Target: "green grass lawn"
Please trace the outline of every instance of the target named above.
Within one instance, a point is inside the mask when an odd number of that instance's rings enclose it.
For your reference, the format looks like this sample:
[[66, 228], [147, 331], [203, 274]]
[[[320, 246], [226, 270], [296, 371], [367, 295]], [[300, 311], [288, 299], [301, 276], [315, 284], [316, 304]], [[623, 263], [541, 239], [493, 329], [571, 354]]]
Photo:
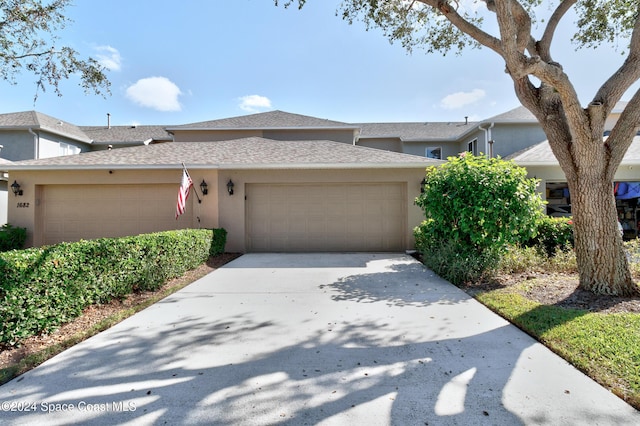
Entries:
[[638, 409], [640, 409], [640, 314], [632, 313], [597, 313], [576, 309], [569, 309], [551, 305], [544, 305], [525, 298], [520, 291], [524, 285], [530, 286], [531, 282], [484, 292], [479, 292], [475, 296], [479, 301], [528, 333], [589, 376]]

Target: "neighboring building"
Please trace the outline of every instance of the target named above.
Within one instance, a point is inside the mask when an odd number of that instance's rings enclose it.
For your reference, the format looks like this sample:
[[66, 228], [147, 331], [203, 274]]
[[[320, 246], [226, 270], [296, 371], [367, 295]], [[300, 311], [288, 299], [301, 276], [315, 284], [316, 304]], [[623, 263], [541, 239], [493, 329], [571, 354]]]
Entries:
[[[557, 217], [570, 217], [572, 212], [571, 207], [571, 195], [568, 189], [566, 177], [552, 151], [547, 140], [541, 143], [517, 153], [507, 158], [526, 168], [529, 177], [540, 179], [540, 189], [547, 204], [546, 208], [547, 214]], [[625, 239], [636, 238], [640, 235], [640, 206], [638, 202], [640, 195], [640, 136], [636, 136], [627, 151], [615, 175], [614, 193], [618, 209], [619, 219], [623, 227]]]
[[543, 141], [546, 137], [534, 116], [522, 106], [505, 113], [479, 122], [424, 122], [402, 123], [362, 123], [357, 125], [362, 128], [356, 144], [437, 159], [444, 159], [465, 151], [471, 152], [477, 155], [482, 154], [504, 157]]
[[355, 145], [358, 139], [360, 127], [356, 125], [328, 120], [280, 111], [276, 110], [269, 112], [189, 124], [179, 126], [167, 127], [166, 129], [174, 138], [175, 142], [229, 140], [250, 137], [257, 137], [276, 140], [328, 140]]
[[[8, 199], [9, 201], [8, 194], [9, 185], [8, 182], [8, 173], [6, 172], [0, 171], [0, 226], [7, 223]], [[0, 170], [2, 170], [2, 167], [13, 163], [11, 161], [0, 158]], [[0, 154], [1, 152], [1, 146], [0, 148]]]
[[27, 111], [14, 113], [0, 114], [0, 143], [3, 147], [0, 153], [1, 158], [13, 161], [44, 158], [73, 154], [89, 151], [91, 141], [87, 135], [76, 126], [50, 116], [34, 111]]
[[80, 128], [91, 140], [90, 151], [146, 145], [157, 143], [172, 142], [173, 140], [171, 136], [165, 129], [166, 126], [151, 126], [134, 125], [130, 126], [80, 126]]

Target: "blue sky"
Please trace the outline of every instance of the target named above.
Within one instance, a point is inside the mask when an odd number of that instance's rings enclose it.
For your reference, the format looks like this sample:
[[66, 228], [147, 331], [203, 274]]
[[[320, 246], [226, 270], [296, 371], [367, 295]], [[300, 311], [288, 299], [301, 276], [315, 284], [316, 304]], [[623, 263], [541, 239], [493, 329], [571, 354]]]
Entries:
[[[362, 23], [349, 24], [334, 15], [340, 0], [310, 0], [302, 10], [275, 7], [272, 0], [114, 0], [107, 1], [77, 0], [66, 14], [74, 20], [60, 34], [60, 43], [70, 45], [84, 55], [100, 59], [108, 67], [112, 94], [106, 98], [85, 94], [75, 80], [62, 84], [63, 97], [57, 97], [52, 89], [40, 94], [34, 106], [34, 77], [25, 73], [14, 87], [3, 81], [0, 90], [0, 112], [36, 110], [79, 125], [101, 125], [110, 112], [112, 125], [147, 124], [181, 124], [267, 111], [275, 109], [345, 122], [421, 121], [459, 121], [484, 119], [519, 106], [500, 57], [488, 50], [470, 50], [461, 55], [427, 54], [419, 49], [409, 56], [399, 44], [392, 45], [377, 31], [366, 32]], [[573, 79], [584, 105], [604, 80], [622, 63], [622, 57], [609, 48], [577, 52], [565, 41], [554, 50], [554, 55]], [[470, 7], [472, 0], [462, 0]]]

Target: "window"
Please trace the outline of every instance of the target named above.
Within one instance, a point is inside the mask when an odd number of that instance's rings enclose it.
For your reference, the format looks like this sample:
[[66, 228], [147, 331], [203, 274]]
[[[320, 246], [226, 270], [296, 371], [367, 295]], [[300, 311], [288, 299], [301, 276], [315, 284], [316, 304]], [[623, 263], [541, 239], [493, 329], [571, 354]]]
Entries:
[[435, 159], [442, 159], [441, 147], [426, 147], [425, 150], [425, 157]]
[[477, 155], [477, 139], [474, 139], [468, 143], [467, 151], [473, 154], [473, 155]]
[[80, 148], [76, 146], [61, 142], [59, 146], [59, 155], [63, 156], [66, 155], [71, 155], [80, 153]]

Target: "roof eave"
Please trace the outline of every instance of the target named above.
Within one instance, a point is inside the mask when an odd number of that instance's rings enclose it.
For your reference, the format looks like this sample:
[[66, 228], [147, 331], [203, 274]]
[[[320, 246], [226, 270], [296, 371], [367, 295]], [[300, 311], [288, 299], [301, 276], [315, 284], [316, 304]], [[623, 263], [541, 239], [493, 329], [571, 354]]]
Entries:
[[360, 129], [360, 127], [354, 126], [293, 126], [279, 127], [274, 127], [168, 127], [164, 129], [168, 132], [181, 131], [225, 131], [268, 130], [340, 130], [352, 130], [356, 131]]
[[[424, 168], [445, 163], [445, 161], [435, 160], [433, 162], [405, 163], [391, 163], [387, 162], [381, 163], [297, 163], [251, 164], [194, 164], [185, 162], [187, 169], [209, 169], [230, 170], [234, 169], [247, 170], [288, 169], [294, 169], [298, 170], [307, 169], [399, 169]], [[43, 166], [33, 165], [7, 165], [2, 167], [8, 172], [15, 171], [49, 171], [72, 170], [118, 170], [181, 169], [183, 163], [171, 163], [167, 164], [113, 165], [106, 164], [100, 165], [47, 165]]]
[[559, 168], [559, 163], [557, 162], [543, 161], [520, 161], [516, 159], [511, 160], [513, 161], [518, 165], [523, 167], [540, 166], [558, 166]]

